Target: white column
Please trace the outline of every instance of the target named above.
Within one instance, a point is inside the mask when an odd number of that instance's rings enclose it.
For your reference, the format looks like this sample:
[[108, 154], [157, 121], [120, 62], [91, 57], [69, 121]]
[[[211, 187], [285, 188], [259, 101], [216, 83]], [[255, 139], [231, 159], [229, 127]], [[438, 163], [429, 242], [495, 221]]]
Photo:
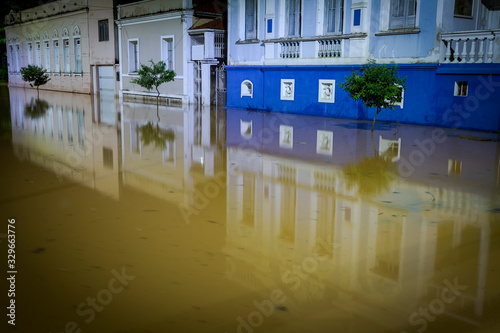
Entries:
[[210, 105], [210, 96], [211, 90], [210, 83], [210, 70], [211, 64], [207, 64], [203, 63], [205, 64], [201, 64], [202, 70], [201, 68], [202, 82], [202, 105]]
[[204, 35], [204, 58], [207, 59], [214, 59], [215, 53], [214, 55], [215, 43], [215, 36], [214, 32], [205, 32]]

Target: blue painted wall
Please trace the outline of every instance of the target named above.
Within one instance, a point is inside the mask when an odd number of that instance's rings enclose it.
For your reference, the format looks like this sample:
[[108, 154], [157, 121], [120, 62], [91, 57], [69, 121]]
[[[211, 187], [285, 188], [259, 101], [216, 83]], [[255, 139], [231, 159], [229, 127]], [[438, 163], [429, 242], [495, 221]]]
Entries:
[[[413, 64], [399, 66], [399, 75], [407, 77], [407, 88], [405, 92], [403, 109], [397, 106], [395, 110], [383, 110], [376, 119], [380, 121], [395, 122], [490, 131], [500, 130], [500, 64], [468, 65], [457, 65]], [[360, 66], [337, 66], [227, 66], [227, 106], [232, 108], [253, 109], [268, 111], [352, 119], [372, 120], [376, 110], [362, 106], [361, 102], [355, 102], [338, 86], [352, 70], [358, 70]], [[320, 79], [336, 79], [335, 103], [318, 103], [318, 83]], [[294, 101], [280, 100], [281, 79], [295, 79], [295, 92]], [[455, 81], [469, 81], [469, 93], [467, 97], [454, 96]], [[253, 98], [240, 96], [241, 81], [250, 80], [253, 84], [254, 91]]]

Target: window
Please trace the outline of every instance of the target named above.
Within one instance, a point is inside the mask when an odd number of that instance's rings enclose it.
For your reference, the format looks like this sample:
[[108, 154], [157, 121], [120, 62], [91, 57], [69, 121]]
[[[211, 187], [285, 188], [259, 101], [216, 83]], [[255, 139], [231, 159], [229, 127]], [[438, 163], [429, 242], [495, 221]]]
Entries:
[[20, 72], [21, 65], [20, 52], [20, 46], [18, 43], [16, 46], [15, 52], [16, 50], [15, 59], [15, 66], [16, 64], [15, 70], [16, 72]]
[[462, 96], [464, 97], [468, 95], [468, 81], [456, 81], [455, 83], [454, 96]]
[[49, 41], [44, 41], [44, 59], [45, 65], [44, 65], [46, 70], [49, 71], [50, 71], [50, 46]]
[[256, 29], [257, 6], [257, 0], [246, 0], [245, 3], [245, 39], [249, 40], [257, 38]]
[[137, 72], [139, 61], [138, 44], [138, 40], [130, 40], [129, 43], [128, 59], [129, 61], [129, 73], [133, 73]]
[[82, 73], [82, 69], [81, 52], [81, 45], [80, 38], [74, 38], [74, 54], [75, 68], [75, 72], [78, 73]]
[[343, 9], [344, 3], [343, 5], [344, 0], [325, 0], [325, 33], [330, 34], [342, 34], [343, 18]]
[[54, 71], [56, 72], [60, 72], [60, 57], [59, 46], [59, 42], [58, 40], [54, 40], [53, 43], [54, 62]]
[[41, 46], [40, 42], [36, 42], [35, 45], [35, 63], [37, 66], [41, 66]]
[[455, 0], [454, 13], [455, 16], [461, 16], [472, 17], [472, 10], [473, 0]]
[[286, 11], [286, 36], [299, 36], [301, 32], [301, 0], [286, 0], [286, 7], [285, 5]]
[[33, 46], [31, 42], [29, 42], [28, 45], [28, 65], [33, 65]]
[[100, 20], [98, 21], [99, 39], [100, 43], [102, 41], [109, 41], [109, 23], [108, 19], [104, 20]]
[[16, 68], [15, 62], [14, 49], [14, 48], [11, 44], [9, 47], [9, 72], [15, 72]]
[[65, 73], [69, 73], [71, 72], [70, 61], [70, 54], [69, 43], [69, 39], [64, 39], [63, 42], [63, 69]]
[[414, 28], [415, 27], [416, 19], [416, 12], [417, 0], [391, 0], [390, 15], [389, 29]]
[[173, 41], [173, 37], [162, 37], [162, 50], [161, 48], [162, 59], [167, 65], [167, 69], [172, 70], [174, 70], [174, 64]]
[[251, 98], [253, 98], [253, 84], [252, 82], [248, 80], [244, 80], [241, 84], [241, 96], [239, 97], [248, 96]]

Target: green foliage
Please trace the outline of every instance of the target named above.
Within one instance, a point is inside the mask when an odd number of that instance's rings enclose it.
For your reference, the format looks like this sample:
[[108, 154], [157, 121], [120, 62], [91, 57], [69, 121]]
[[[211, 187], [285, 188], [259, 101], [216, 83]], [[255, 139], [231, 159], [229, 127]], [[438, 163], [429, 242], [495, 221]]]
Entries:
[[151, 66], [141, 64], [141, 68], [137, 72], [140, 77], [130, 81], [133, 83], [135, 83], [149, 90], [156, 89], [158, 98], [160, 94], [158, 87], [162, 84], [171, 81], [173, 81], [176, 74], [173, 70], [168, 70], [165, 61], [160, 61], [154, 64], [153, 60], [150, 60]]
[[353, 100], [360, 100], [366, 107], [376, 107], [377, 111], [372, 124], [372, 131], [376, 117], [380, 112], [382, 108], [391, 109], [395, 109], [395, 103], [401, 102], [402, 96], [402, 89], [406, 89], [406, 77], [399, 78], [397, 65], [376, 64], [375, 60], [369, 60], [368, 64], [362, 66], [360, 71], [353, 71], [349, 76], [345, 77], [345, 82], [338, 85], [345, 91], [348, 92]]
[[22, 77], [23, 81], [28, 82], [29, 82], [31, 87], [36, 86], [38, 91], [38, 87], [45, 84], [50, 80], [49, 76], [44, 68], [34, 65], [29, 65], [26, 67], [22, 67], [20, 70]]
[[0, 67], [0, 82], [7, 82], [8, 80], [8, 69], [6, 64]]

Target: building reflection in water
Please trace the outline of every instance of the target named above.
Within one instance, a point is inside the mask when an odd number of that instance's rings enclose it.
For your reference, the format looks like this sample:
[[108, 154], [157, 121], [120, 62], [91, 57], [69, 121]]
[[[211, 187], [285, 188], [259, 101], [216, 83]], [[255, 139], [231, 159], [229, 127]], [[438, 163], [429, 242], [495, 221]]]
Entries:
[[[404, 130], [388, 125], [371, 137], [368, 124], [352, 121], [230, 110], [213, 110], [191, 106], [186, 108], [160, 107], [157, 114], [155, 105], [116, 102], [107, 95], [92, 100], [90, 96], [40, 91], [40, 99], [46, 102], [46, 110], [34, 116], [26, 112], [26, 101], [33, 101], [35, 91], [10, 87], [13, 145], [17, 156], [51, 170], [57, 175], [118, 199], [124, 189], [131, 189], [197, 212], [203, 211], [205, 219], [225, 221], [225, 279], [240, 286], [244, 295], [251, 291], [268, 298], [271, 290], [281, 289], [286, 297], [281, 309], [289, 309], [296, 319], [280, 323], [292, 329], [295, 322], [305, 321], [311, 331], [334, 328], [356, 331], [419, 330], [439, 330], [441, 326], [432, 327], [432, 321], [417, 311], [430, 306], [430, 318], [440, 314], [439, 319], [457, 330], [473, 326], [482, 327], [493, 321], [500, 302], [498, 191], [499, 172], [497, 143], [474, 139], [470, 133], [449, 130], [443, 139], [431, 128], [405, 126]], [[206, 204], [200, 204], [200, 196], [210, 182], [218, 184], [223, 179], [223, 189]], [[448, 283], [464, 286], [453, 301], [438, 303]], [[229, 317], [229, 329], [237, 329], [239, 322]], [[224, 304], [253, 307], [251, 299], [247, 304]], [[28, 103], [29, 110], [37, 109], [35, 102]], [[248, 300], [240, 295], [233, 302]]]
[[[498, 146], [496, 142], [480, 142], [455, 135], [438, 144], [426, 142], [428, 148], [434, 150], [408, 178], [398, 175], [398, 161], [414, 159], [415, 142], [422, 142], [429, 137], [428, 128], [409, 128], [395, 138], [396, 128], [386, 128], [372, 146], [380, 148], [374, 155], [368, 129], [353, 131], [349, 121], [242, 112], [228, 109], [228, 167], [227, 192], [227, 276], [253, 290], [280, 288], [285, 292], [287, 304], [293, 304], [304, 312], [314, 309], [335, 318], [334, 311], [347, 311], [389, 329], [422, 329], [439, 314], [459, 326], [464, 323], [475, 326], [484, 326], [490, 322], [500, 299], [499, 258], [498, 245], [492, 246], [490, 239], [499, 233], [498, 217], [489, 211], [498, 201]], [[439, 300], [448, 282], [467, 287], [450, 305]], [[458, 175], [448, 172], [448, 161], [458, 159], [466, 166]], [[429, 319], [417, 311], [430, 304]], [[326, 328], [330, 324], [324, 323], [317, 326]]]

